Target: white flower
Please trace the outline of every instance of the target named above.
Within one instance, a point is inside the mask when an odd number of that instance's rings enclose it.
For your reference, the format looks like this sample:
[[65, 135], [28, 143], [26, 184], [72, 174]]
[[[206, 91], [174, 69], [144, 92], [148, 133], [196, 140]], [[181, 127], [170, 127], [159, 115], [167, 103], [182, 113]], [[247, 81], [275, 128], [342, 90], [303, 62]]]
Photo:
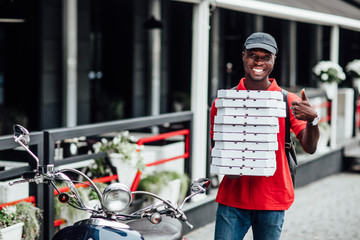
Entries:
[[115, 137], [114, 136], [113, 143], [115, 145], [116, 145], [120, 144], [121, 140], [119, 136]]
[[7, 215], [11, 215], [16, 214], [16, 205], [10, 205], [12, 206], [8, 206], [4, 208], [4, 211]]
[[99, 142], [95, 142], [97, 143], [93, 144], [93, 146], [92, 146], [94, 150], [95, 154], [96, 153], [100, 152], [100, 149], [102, 144]]
[[144, 149], [144, 145], [140, 145], [136, 144], [136, 151], [138, 152]]
[[321, 74], [321, 78], [323, 81], [327, 81], [329, 77], [328, 74], [324, 73]]
[[347, 73], [350, 75], [351, 75], [356, 78], [359, 78], [360, 76], [360, 59], [356, 59], [352, 61], [347, 64], [345, 68]]
[[338, 64], [331, 61], [320, 61], [313, 67], [312, 71], [316, 78], [323, 82], [335, 82], [339, 83], [345, 80], [346, 76], [341, 66]]
[[136, 139], [130, 135], [129, 131], [124, 131], [116, 135], [113, 139], [109, 141], [103, 137], [100, 142], [93, 144], [93, 148], [96, 153], [101, 152], [107, 152], [108, 154], [115, 153], [119, 154], [124, 162], [129, 164], [136, 165], [139, 169], [143, 169], [144, 167], [143, 159], [142, 155], [141, 150], [143, 146], [139, 147], [136, 143]]
[[342, 71], [340, 72], [338, 72], [338, 77], [341, 79], [345, 80], [346, 78], [346, 76], [344, 72]]

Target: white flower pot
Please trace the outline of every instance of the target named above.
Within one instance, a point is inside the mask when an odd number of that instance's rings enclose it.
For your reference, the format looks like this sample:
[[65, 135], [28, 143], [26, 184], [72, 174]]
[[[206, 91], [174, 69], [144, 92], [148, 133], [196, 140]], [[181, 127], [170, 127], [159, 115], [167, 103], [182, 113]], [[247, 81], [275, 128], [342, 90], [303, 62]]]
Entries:
[[[144, 160], [145, 164], [153, 162], [157, 160], [169, 158], [177, 156], [184, 154], [185, 150], [185, 144], [183, 141], [173, 142], [162, 146], [150, 145], [146, 145], [142, 152], [144, 154], [152, 154], [154, 156], [148, 157], [144, 155]], [[146, 169], [147, 173], [151, 173], [155, 171], [174, 171], [180, 173], [184, 173], [184, 158], [180, 158], [173, 161], [167, 162], [163, 164], [150, 167]]]
[[[176, 179], [168, 182], [166, 186], [163, 186], [159, 187], [159, 186], [155, 184], [149, 187], [151, 188], [146, 190], [157, 195], [164, 199], [169, 200], [174, 203], [178, 203], [178, 202], [183, 200], [184, 199], [180, 199], [181, 183], [181, 179]], [[150, 202], [146, 202], [142, 207], [144, 207], [150, 204], [152, 204], [159, 201], [159, 200], [154, 198], [150, 198]]]
[[359, 94], [360, 92], [360, 78], [353, 78], [352, 81], [353, 86]]
[[116, 169], [117, 171], [119, 182], [123, 183], [128, 187], [130, 188], [137, 172], [136, 163], [136, 158], [134, 155], [134, 159], [135, 160], [130, 163], [124, 162], [122, 158], [122, 155], [117, 153], [110, 153], [109, 156], [111, 163]]
[[317, 146], [317, 153], [325, 152], [328, 151], [328, 144], [330, 140], [330, 133], [331, 135], [330, 129], [330, 125], [326, 123], [320, 123], [319, 125], [320, 135]]
[[181, 180], [180, 179], [177, 179], [170, 181], [167, 186], [162, 188], [158, 194], [159, 196], [163, 198], [171, 201], [175, 203], [177, 203], [180, 199], [181, 184]]
[[332, 100], [336, 97], [338, 89], [338, 84], [335, 82], [321, 82], [320, 85], [321, 89], [323, 89], [324, 90], [326, 94], [328, 99], [331, 100]]
[[14, 225], [1, 229], [0, 229], [2, 240], [20, 240], [22, 239], [22, 235], [24, 223], [22, 222], [21, 222]]

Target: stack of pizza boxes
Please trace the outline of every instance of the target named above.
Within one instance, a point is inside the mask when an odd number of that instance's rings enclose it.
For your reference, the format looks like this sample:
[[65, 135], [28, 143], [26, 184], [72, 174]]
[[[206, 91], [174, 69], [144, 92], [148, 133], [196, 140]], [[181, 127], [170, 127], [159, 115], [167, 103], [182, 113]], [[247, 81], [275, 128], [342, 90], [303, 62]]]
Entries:
[[218, 98], [215, 103], [217, 110], [217, 114], [214, 120], [214, 134], [213, 138], [215, 145], [211, 152], [212, 162], [210, 171], [215, 174], [234, 175], [261, 176], [273, 176], [276, 170], [276, 159], [275, 152], [278, 148], [277, 135], [279, 131], [279, 117], [286, 117], [286, 106], [281, 92], [275, 91], [258, 91], [236, 90], [218, 90]]

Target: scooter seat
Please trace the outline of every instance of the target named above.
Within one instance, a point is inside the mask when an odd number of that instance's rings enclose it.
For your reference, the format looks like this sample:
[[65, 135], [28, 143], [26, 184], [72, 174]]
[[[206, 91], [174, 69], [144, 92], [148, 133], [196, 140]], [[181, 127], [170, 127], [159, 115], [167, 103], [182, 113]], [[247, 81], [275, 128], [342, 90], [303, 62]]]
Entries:
[[131, 229], [135, 230], [141, 233], [145, 240], [182, 240], [182, 225], [180, 221], [174, 218], [163, 216], [161, 223], [157, 224], [153, 224], [147, 218], [137, 220], [127, 223]]

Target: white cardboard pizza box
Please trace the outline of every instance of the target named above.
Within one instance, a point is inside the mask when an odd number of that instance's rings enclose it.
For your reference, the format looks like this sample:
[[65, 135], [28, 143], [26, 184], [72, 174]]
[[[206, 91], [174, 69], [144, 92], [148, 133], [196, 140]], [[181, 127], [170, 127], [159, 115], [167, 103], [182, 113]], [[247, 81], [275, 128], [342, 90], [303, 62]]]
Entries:
[[278, 133], [279, 131], [279, 126], [277, 125], [268, 125], [270, 126], [264, 125], [240, 125], [220, 124], [214, 124], [214, 132], [218, 132], [239, 133], [265, 133], [263, 132], [270, 133]]
[[[275, 133], [267, 133], [269, 134], [263, 133], [235, 133], [237, 134], [231, 133], [214, 133], [214, 140], [217, 141], [226, 141], [226, 138], [227, 139], [233, 139], [233, 141], [242, 142], [276, 142], [277, 140], [277, 134]], [[231, 140], [227, 140], [228, 141], [230, 141]]]
[[[220, 149], [224, 149], [243, 150], [259, 150], [268, 151], [272, 150], [274, 151], [278, 150], [278, 142], [274, 141], [275, 142], [243, 142], [223, 141], [215, 141], [215, 145], [214, 148]], [[215, 133], [214, 136], [214, 141], [216, 137], [219, 133]]]
[[[261, 133], [230, 133], [224, 132], [226, 133], [220, 132], [215, 132], [213, 136], [213, 140], [216, 141], [227, 141], [236, 142], [233, 144], [237, 144], [239, 142], [243, 143], [245, 141], [238, 140], [248, 137], [246, 142], [276, 142], [277, 140], [274, 135], [278, 135], [275, 133], [265, 133], [267, 132]], [[259, 139], [256, 141], [250, 141], [250, 138], [257, 139]], [[265, 141], [268, 140], [271, 139], [274, 141]]]
[[233, 116], [215, 116], [214, 123], [217, 124], [230, 124], [249, 125], [277, 125], [280, 123], [279, 122], [277, 117], [251, 117]]
[[216, 158], [212, 158], [212, 165], [220, 166], [224, 166], [243, 167], [276, 167], [276, 159], [265, 159], [267, 160], [259, 159], [248, 159], [228, 158], [218, 158], [214, 157]]
[[270, 91], [250, 90], [227, 90], [221, 89], [223, 90], [218, 90], [217, 94], [218, 98], [233, 98], [250, 99], [248, 98], [255, 99], [274, 99], [282, 101], [283, 100], [283, 96], [281, 92], [277, 91]]
[[242, 100], [238, 99], [217, 99], [215, 102], [215, 107], [217, 108], [230, 107], [234, 107], [255, 108], [277, 108], [286, 109], [286, 107], [285, 102], [276, 100], [271, 100], [273, 99], [267, 100], [247, 99]]
[[230, 158], [242, 158], [247, 159], [245, 158], [254, 159], [268, 159], [272, 158], [275, 159], [275, 151], [253, 151], [233, 150], [225, 150], [221, 149], [213, 148], [211, 152], [211, 156], [213, 157]]
[[226, 167], [211, 165], [210, 170], [210, 172], [214, 174], [229, 175], [237, 175], [256, 176], [273, 176], [276, 170], [276, 168], [253, 168], [233, 167]]
[[225, 108], [218, 108], [217, 111], [217, 116], [225, 115], [234, 116], [262, 116], [281, 117], [286, 117], [286, 109], [274, 108], [242, 108], [234, 107], [232, 108], [229, 107]]

